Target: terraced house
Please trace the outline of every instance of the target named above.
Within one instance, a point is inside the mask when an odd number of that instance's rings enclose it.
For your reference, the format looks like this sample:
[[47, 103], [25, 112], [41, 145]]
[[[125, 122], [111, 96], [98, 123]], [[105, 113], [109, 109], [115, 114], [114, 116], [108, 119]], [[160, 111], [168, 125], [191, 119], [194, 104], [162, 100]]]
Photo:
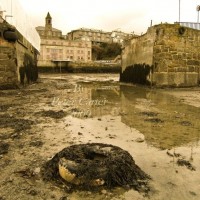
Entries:
[[94, 44], [109, 43], [118, 43], [122, 44], [124, 40], [124, 39], [131, 38], [135, 35], [132, 33], [125, 33], [119, 30], [113, 30], [112, 32], [108, 32], [100, 30], [95, 29], [81, 28], [79, 29], [73, 30], [67, 34], [67, 37], [71, 40], [76, 40], [91, 41], [93, 45]]

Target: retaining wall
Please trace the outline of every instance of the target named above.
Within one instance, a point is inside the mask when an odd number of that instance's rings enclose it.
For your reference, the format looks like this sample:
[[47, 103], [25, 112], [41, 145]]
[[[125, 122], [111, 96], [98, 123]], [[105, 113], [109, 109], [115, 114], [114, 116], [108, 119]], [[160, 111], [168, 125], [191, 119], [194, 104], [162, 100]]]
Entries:
[[[158, 86], [173, 86], [177, 87], [194, 86], [198, 85], [200, 81], [200, 31], [186, 27], [182, 27], [178, 24], [161, 24], [149, 28], [146, 34], [133, 39], [127, 42], [122, 52], [122, 71], [120, 77], [120, 81], [128, 82], [150, 84]], [[144, 81], [137, 81], [141, 79]]]

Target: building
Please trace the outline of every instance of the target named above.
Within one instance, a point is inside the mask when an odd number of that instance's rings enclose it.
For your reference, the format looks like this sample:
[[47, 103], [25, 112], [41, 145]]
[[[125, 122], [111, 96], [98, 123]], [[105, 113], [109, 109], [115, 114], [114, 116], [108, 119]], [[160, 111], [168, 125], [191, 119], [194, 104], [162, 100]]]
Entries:
[[110, 32], [106, 32], [101, 30], [91, 29], [83, 28], [79, 28], [81, 29], [74, 30], [70, 32], [69, 32], [67, 36], [69, 40], [74, 40], [72, 41], [79, 40], [86, 41], [90, 41], [93, 43], [91, 44], [102, 43], [111, 43], [112, 41], [111, 35]]
[[123, 43], [124, 39], [128, 37], [132, 37], [134, 35], [132, 34], [124, 33], [124, 32], [117, 30], [115, 30], [111, 32], [106, 32], [101, 30], [82, 28], [74, 30], [70, 32], [69, 32], [67, 36], [69, 40], [75, 40], [90, 41], [93, 43], [91, 44], [108, 43], [113, 43], [111, 42], [119, 43]]
[[192, 28], [185, 27], [178, 24], [169, 24], [161, 24], [150, 27], [147, 32], [143, 35], [132, 39], [127, 42], [124, 47], [122, 53], [122, 71], [120, 76], [120, 80], [124, 82], [129, 82], [143, 84], [149, 84], [159, 86], [169, 86], [178, 87], [195, 86], [199, 85], [200, 81], [200, 31], [196, 29]]
[[48, 13], [45, 19], [45, 26], [40, 26], [36, 27], [41, 39], [40, 52], [40, 54], [38, 62], [38, 67], [54, 67], [58, 65], [58, 62], [63, 64], [64, 65], [69, 61], [76, 61], [87, 62], [91, 61], [91, 42], [89, 41], [77, 40], [72, 41], [67, 39], [62, 35], [62, 31], [52, 27], [52, 18], [49, 13]]
[[118, 43], [122, 44], [124, 41], [125, 40], [135, 37], [134, 33], [125, 33], [119, 30], [113, 30], [111, 33], [112, 42], [117, 43]]

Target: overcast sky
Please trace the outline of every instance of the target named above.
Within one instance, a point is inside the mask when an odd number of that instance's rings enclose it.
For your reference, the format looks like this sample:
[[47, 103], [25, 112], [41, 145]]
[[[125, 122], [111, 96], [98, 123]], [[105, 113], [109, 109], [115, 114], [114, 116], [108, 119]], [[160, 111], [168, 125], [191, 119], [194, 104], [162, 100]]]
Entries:
[[[173, 23], [179, 20], [179, 0], [109, 0], [19, 0], [21, 4], [33, 18], [35, 26], [44, 26], [47, 12], [50, 12], [53, 22], [53, 27], [56, 28], [61, 29], [64, 34], [72, 30], [83, 27], [88, 28], [101, 29], [105, 31], [110, 31], [118, 29], [125, 32], [134, 32], [138, 34], [146, 31], [152, 20], [154, 25], [163, 22]], [[181, 14], [181, 21], [193, 22], [197, 22], [197, 13], [196, 9], [197, 5], [200, 5], [200, 0], [180, 0]]]

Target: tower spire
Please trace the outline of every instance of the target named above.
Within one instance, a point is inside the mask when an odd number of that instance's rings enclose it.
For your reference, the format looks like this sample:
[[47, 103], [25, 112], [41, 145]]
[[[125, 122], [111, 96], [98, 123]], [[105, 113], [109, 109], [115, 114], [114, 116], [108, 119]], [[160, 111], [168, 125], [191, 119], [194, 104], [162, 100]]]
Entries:
[[52, 30], [52, 18], [49, 12], [48, 12], [46, 17], [45, 20], [45, 29], [50, 30]]

